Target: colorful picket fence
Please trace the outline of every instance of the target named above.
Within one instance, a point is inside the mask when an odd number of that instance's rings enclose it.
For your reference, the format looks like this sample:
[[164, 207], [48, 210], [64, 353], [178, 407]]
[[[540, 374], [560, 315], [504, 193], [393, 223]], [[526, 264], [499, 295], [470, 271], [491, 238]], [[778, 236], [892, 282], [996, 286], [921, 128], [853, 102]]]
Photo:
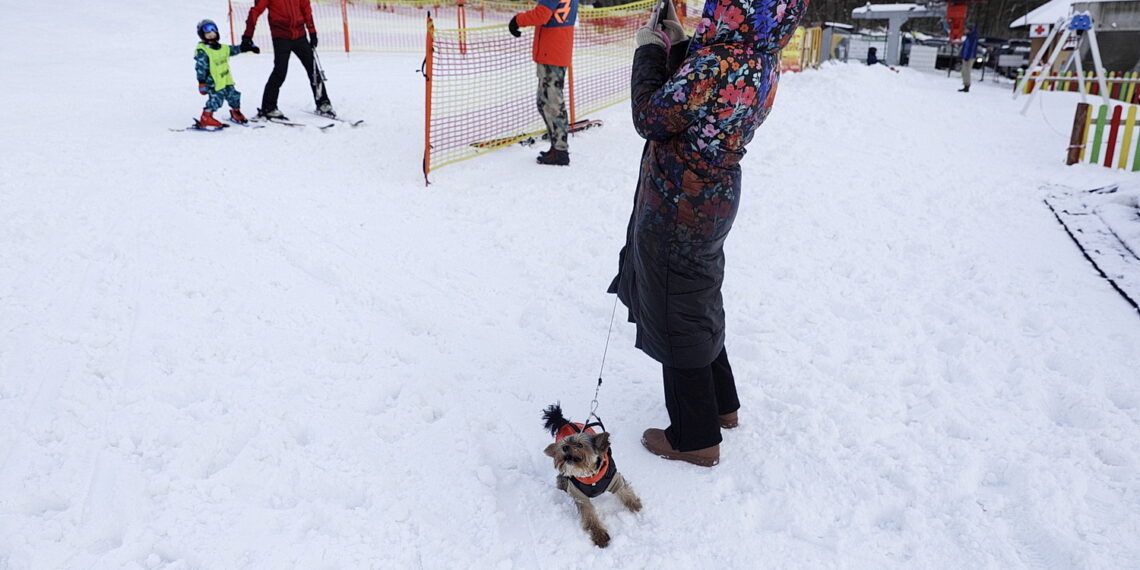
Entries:
[[1079, 103], [1076, 110], [1067, 157], [1066, 164], [1084, 163], [1101, 164], [1106, 167], [1140, 172], [1140, 128], [1137, 124], [1137, 116], [1140, 106], [1115, 104], [1111, 106], [1097, 105], [1095, 117], [1092, 112], [1093, 107], [1086, 103]]
[[[1020, 86], [1023, 94], [1028, 94], [1034, 90], [1047, 91], [1080, 92], [1080, 83], [1076, 73], [1071, 71], [1060, 75], [1051, 75], [1045, 76], [1034, 73], [1025, 76], [1024, 72], [1020, 72], [1016, 85]], [[1105, 77], [1110, 99], [1121, 101], [1127, 104], [1140, 104], [1140, 72], [1108, 72]], [[1089, 71], [1085, 75], [1084, 80], [1085, 94], [1100, 96], [1100, 87], [1093, 72]]]

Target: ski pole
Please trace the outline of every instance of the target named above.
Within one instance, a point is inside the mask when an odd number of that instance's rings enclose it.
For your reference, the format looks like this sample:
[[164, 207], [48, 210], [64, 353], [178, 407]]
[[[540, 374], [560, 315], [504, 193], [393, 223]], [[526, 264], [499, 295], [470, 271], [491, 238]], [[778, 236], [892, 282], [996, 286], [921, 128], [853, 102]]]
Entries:
[[312, 86], [315, 95], [318, 100], [324, 96], [324, 90], [325, 74], [323, 68], [320, 63], [319, 56], [314, 48], [312, 51], [314, 66], [313, 74], [311, 78]]
[[320, 80], [321, 81], [326, 83], [327, 79], [318, 55], [314, 48], [313, 52], [315, 67]]

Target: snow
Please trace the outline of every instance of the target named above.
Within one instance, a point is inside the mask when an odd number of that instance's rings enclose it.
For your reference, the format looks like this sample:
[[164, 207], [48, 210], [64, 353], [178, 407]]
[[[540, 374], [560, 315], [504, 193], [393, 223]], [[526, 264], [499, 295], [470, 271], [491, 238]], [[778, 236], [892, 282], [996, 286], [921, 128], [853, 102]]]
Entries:
[[[1140, 318], [1085, 260], [1042, 202], [1047, 184], [1137, 189], [1137, 174], [1063, 162], [1076, 95], [1043, 93], [1023, 118], [1007, 84], [978, 83], [964, 95], [955, 76], [841, 64], [784, 77], [774, 110], [744, 159], [744, 199], [726, 253], [727, 342], [743, 402], [740, 428], [725, 432], [721, 465], [709, 470], [660, 460], [639, 446], [641, 430], [666, 424], [658, 365], [633, 347], [633, 329], [619, 317], [609, 344], [597, 409], [613, 436], [617, 463], [646, 506], [633, 516], [610, 495], [595, 501], [614, 542], [597, 550], [581, 530], [570, 498], [555, 489], [539, 412], [557, 400], [579, 422], [589, 412], [613, 306], [607, 287], [624, 237], [641, 146], [623, 104], [597, 114], [607, 125], [571, 139], [571, 168], [535, 166], [535, 149], [515, 147], [438, 170], [426, 189], [420, 172], [423, 84], [416, 55], [325, 53], [330, 95], [341, 115], [368, 120], [363, 128], [229, 130], [223, 133], [172, 133], [201, 109], [191, 66], [195, 22], [226, 14], [220, 0], [161, 2], [24, 3], [6, 43], [38, 49], [0, 50], [0, 65], [19, 85], [4, 91], [0, 168], [0, 569], [32, 568], [1129, 568], [1140, 564]], [[272, 57], [245, 54], [232, 61], [247, 112], [255, 110]], [[280, 105], [300, 120], [311, 101], [295, 60]]]

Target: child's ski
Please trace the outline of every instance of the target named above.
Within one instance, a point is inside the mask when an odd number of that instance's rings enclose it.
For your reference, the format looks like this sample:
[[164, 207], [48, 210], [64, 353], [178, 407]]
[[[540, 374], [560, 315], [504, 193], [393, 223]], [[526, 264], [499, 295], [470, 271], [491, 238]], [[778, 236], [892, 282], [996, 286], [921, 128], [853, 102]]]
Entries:
[[182, 128], [170, 128], [169, 130], [173, 132], [199, 131], [208, 132], [216, 132], [221, 131], [230, 126], [223, 124], [217, 127], [203, 127], [198, 119], [193, 119], [193, 123], [191, 126]]
[[352, 120], [339, 117], [334, 117], [326, 115], [311, 111], [304, 111], [308, 114], [327, 119], [347, 124], [353, 127], [357, 127], [361, 125], [366, 121], [363, 120]]

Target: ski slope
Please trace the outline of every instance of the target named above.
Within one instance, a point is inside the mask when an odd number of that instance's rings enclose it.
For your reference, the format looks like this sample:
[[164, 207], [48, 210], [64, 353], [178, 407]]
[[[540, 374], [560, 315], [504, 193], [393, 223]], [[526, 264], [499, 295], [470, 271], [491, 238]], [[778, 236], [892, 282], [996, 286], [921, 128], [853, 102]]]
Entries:
[[[340, 115], [368, 121], [363, 127], [231, 129], [221, 133], [173, 133], [201, 111], [192, 60], [197, 20], [226, 17], [221, 0], [162, 3], [107, 1], [7, 5], [20, 24], [8, 27], [0, 61], [11, 81], [0, 102], [0, 329], [0, 569], [115, 568], [1131, 568], [1140, 562], [1140, 319], [1086, 261], [1042, 202], [1046, 185], [1138, 187], [1137, 175], [1063, 163], [1075, 95], [1047, 92], [1024, 118], [1007, 84], [980, 83], [963, 95], [956, 77], [839, 64], [784, 77], [774, 111], [748, 150], [740, 215], [726, 247], [727, 342], [743, 403], [740, 428], [725, 433], [721, 464], [711, 470], [665, 462], [640, 448], [641, 430], [666, 425], [659, 365], [632, 347], [634, 332], [617, 309], [597, 411], [612, 433], [618, 465], [646, 506], [634, 516], [608, 495], [595, 503], [614, 540], [602, 551], [580, 530], [571, 499], [555, 489], [539, 412], [558, 400], [573, 421], [588, 414], [615, 301], [605, 294], [625, 233], [641, 148], [624, 104], [596, 114], [606, 125], [572, 138], [569, 169], [534, 165], [535, 148], [514, 147], [438, 170], [426, 189], [421, 174], [423, 86], [418, 55], [324, 53], [329, 93]], [[254, 112], [273, 61], [268, 49], [231, 60], [246, 113]], [[296, 59], [280, 97], [283, 112], [302, 121], [312, 100]]]

